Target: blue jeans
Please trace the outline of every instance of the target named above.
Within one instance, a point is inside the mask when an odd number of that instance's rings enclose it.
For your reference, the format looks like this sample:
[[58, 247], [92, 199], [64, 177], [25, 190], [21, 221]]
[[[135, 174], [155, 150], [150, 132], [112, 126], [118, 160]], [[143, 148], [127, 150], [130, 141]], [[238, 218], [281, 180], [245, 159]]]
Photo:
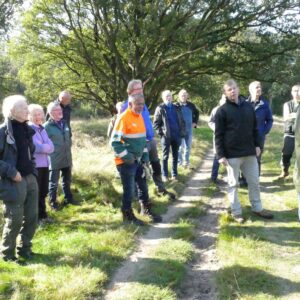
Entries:
[[149, 202], [148, 188], [146, 180], [146, 176], [142, 177], [143, 173], [143, 168], [141, 163], [135, 162], [132, 164], [123, 164], [116, 166], [120, 174], [123, 188], [122, 209], [126, 210], [131, 208], [131, 203], [135, 196], [135, 188], [137, 188], [137, 195], [140, 202], [147, 203]]
[[189, 165], [190, 161], [190, 154], [192, 142], [192, 131], [190, 130], [186, 135], [185, 137], [181, 139], [181, 144], [179, 149], [178, 160], [179, 164], [182, 164]]
[[180, 146], [181, 140], [180, 138], [174, 139], [167, 139], [164, 137], [162, 137], [161, 140], [162, 149], [163, 153], [162, 176], [168, 177], [168, 161], [170, 149], [171, 146], [173, 160], [172, 161], [172, 176], [177, 176], [178, 155], [179, 148]]
[[152, 176], [153, 180], [158, 191], [161, 192], [165, 190], [164, 183], [163, 185], [162, 178], [161, 165], [159, 159], [157, 149], [156, 141], [154, 139], [150, 141], [147, 141], [147, 147], [149, 154], [149, 158], [153, 173]]
[[65, 200], [69, 201], [73, 201], [73, 196], [71, 192], [71, 179], [72, 181], [71, 167], [67, 167], [62, 169], [54, 170], [50, 170], [49, 175], [49, 199], [50, 203], [56, 203], [57, 197], [58, 181], [59, 183], [60, 171], [62, 175], [62, 187], [64, 195]]
[[219, 166], [220, 165], [217, 157], [215, 155], [212, 167], [211, 176], [211, 178], [212, 180], [216, 180], [218, 176]]

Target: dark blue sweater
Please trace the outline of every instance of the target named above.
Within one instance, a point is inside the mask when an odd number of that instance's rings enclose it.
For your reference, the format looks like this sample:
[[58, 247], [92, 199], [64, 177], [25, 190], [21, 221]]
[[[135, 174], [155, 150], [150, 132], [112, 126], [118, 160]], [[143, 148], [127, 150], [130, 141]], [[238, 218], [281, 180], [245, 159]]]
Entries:
[[170, 129], [171, 135], [171, 139], [176, 139], [180, 136], [179, 123], [178, 121], [176, 109], [174, 105], [172, 103], [169, 107], [169, 105], [165, 105], [166, 109], [167, 116]]

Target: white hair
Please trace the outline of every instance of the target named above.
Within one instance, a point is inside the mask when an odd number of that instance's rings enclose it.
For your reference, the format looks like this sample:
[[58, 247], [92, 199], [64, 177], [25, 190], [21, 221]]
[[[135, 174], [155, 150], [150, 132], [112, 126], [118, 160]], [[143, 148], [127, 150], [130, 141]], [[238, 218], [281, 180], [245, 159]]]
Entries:
[[143, 99], [144, 101], [144, 95], [142, 94], [136, 94], [134, 95], [129, 95], [128, 100], [129, 104], [130, 103], [134, 102], [140, 99]]
[[61, 93], [60, 91], [59, 98], [58, 96], [59, 100], [63, 100], [61, 99], [66, 96], [68, 97], [71, 97], [71, 94], [67, 91], [62, 91]]
[[42, 106], [38, 104], [30, 104], [29, 106], [28, 104], [29, 116], [29, 120], [32, 121], [33, 119], [34, 113], [37, 111], [41, 111], [44, 115], [44, 111]]
[[13, 112], [18, 105], [22, 103], [23, 104], [25, 103], [27, 106], [27, 101], [25, 97], [22, 95], [12, 95], [5, 98], [4, 98], [2, 106], [2, 113], [5, 119], [5, 120], [14, 118], [13, 117]]
[[163, 91], [161, 96], [163, 100], [165, 100], [167, 95], [172, 93], [171, 92], [170, 90], [165, 90]]
[[179, 97], [183, 96], [181, 95], [185, 93], [188, 94], [186, 90], [185, 89], [181, 89], [178, 94]]
[[47, 107], [47, 112], [50, 116], [53, 114], [51, 114], [53, 110], [57, 107], [60, 107], [60, 104], [54, 101], [55, 102], [50, 102]]
[[254, 81], [250, 83], [249, 85], [249, 89], [250, 95], [255, 87], [256, 89], [256, 87], [259, 83], [260, 86], [262, 84], [258, 81]]

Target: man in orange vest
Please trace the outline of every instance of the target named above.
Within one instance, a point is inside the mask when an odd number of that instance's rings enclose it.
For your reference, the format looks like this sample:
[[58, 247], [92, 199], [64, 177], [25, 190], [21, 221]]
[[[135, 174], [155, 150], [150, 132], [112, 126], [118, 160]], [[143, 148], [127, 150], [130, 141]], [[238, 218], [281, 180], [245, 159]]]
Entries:
[[138, 94], [134, 95], [130, 95], [128, 101], [128, 108], [117, 120], [113, 132], [112, 131], [111, 144], [115, 153], [115, 163], [120, 174], [123, 187], [123, 193], [122, 206], [123, 220], [137, 225], [141, 225], [145, 224], [141, 220], [137, 219], [132, 210], [131, 203], [135, 195], [135, 186], [137, 186], [138, 198], [141, 205], [141, 209], [142, 213], [147, 215], [151, 218], [153, 222], [160, 222], [162, 218], [152, 212], [151, 205], [149, 199], [147, 182], [143, 165], [144, 164], [149, 162], [149, 156], [146, 143], [146, 130], [142, 114], [143, 108], [145, 103], [143, 94]]

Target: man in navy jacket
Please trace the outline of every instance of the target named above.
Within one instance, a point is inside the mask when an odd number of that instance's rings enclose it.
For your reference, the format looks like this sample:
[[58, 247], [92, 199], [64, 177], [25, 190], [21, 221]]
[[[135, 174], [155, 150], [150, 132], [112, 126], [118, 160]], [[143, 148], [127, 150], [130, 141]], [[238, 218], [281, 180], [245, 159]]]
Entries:
[[257, 157], [259, 168], [259, 175], [261, 171], [261, 158], [264, 147], [266, 135], [270, 132], [273, 124], [273, 119], [271, 110], [269, 104], [268, 100], [262, 96], [262, 92], [261, 83], [258, 81], [254, 81], [250, 83], [249, 88], [250, 95], [247, 100], [253, 107], [255, 111], [258, 132], [259, 142], [259, 146], [261, 150], [261, 154]]

